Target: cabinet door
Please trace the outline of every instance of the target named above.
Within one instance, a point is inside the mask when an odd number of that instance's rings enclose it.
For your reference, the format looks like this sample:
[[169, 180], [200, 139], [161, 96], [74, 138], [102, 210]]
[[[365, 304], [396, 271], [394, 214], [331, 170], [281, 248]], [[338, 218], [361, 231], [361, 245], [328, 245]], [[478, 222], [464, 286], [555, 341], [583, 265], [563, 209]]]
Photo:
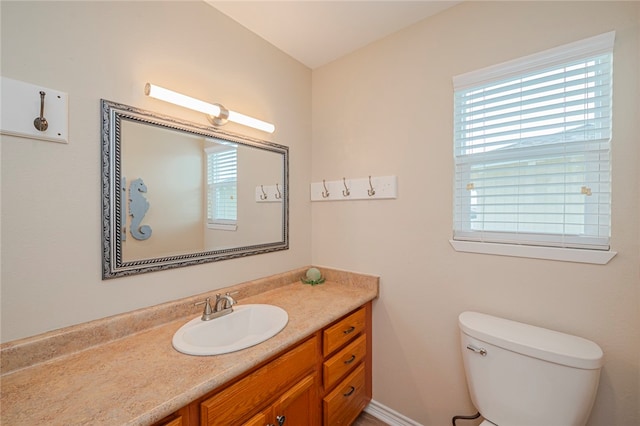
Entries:
[[248, 421], [241, 426], [264, 426], [268, 424], [268, 416], [271, 411], [270, 409], [253, 417]]
[[224, 388], [218, 393], [202, 402], [200, 406], [200, 422], [202, 426], [237, 426], [250, 419], [258, 412], [280, 395], [286, 394], [293, 383], [308, 372], [314, 369], [318, 358], [318, 343], [315, 337], [308, 340], [232, 385]]
[[164, 424], [163, 426], [183, 426], [182, 417], [178, 417], [169, 422]]
[[189, 426], [189, 418], [190, 420], [189, 412], [189, 405], [176, 412], [153, 424], [152, 426]]
[[306, 377], [293, 386], [281, 396], [273, 406], [273, 417], [270, 424], [277, 426], [290, 426], [313, 425], [320, 424], [320, 414], [318, 394], [317, 376], [315, 373]]

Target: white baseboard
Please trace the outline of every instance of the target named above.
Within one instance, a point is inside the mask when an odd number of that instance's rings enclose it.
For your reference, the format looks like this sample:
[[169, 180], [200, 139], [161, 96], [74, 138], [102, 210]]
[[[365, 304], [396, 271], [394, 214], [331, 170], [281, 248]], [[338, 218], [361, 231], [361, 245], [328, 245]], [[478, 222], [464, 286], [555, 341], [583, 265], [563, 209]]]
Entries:
[[422, 426], [421, 424], [385, 406], [374, 400], [372, 400], [363, 411], [392, 426]]

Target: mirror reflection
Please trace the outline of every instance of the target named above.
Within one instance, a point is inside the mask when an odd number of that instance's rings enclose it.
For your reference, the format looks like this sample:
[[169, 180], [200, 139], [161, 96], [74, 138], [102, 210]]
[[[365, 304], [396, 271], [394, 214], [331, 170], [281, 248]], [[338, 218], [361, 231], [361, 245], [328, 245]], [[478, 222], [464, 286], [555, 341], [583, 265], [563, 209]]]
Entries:
[[237, 135], [103, 100], [103, 228], [103, 278], [125, 275], [288, 249], [287, 221], [288, 148], [273, 143]]

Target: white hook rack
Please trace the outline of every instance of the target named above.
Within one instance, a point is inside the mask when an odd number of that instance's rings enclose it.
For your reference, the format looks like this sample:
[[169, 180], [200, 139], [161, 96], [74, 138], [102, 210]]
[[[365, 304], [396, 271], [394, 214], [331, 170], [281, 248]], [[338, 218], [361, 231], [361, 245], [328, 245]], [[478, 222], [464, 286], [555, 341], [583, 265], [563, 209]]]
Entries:
[[[2, 106], [0, 110], [0, 133], [13, 136], [68, 144], [68, 95], [60, 91], [4, 77], [1, 77], [1, 83], [0, 102]], [[38, 120], [41, 126], [37, 128], [34, 118]]]
[[378, 177], [370, 176], [365, 178], [349, 178], [345, 177], [339, 180], [317, 182], [311, 183], [310, 193], [311, 197], [311, 201], [338, 201], [372, 199], [393, 199], [397, 198], [397, 176], [384, 176]]

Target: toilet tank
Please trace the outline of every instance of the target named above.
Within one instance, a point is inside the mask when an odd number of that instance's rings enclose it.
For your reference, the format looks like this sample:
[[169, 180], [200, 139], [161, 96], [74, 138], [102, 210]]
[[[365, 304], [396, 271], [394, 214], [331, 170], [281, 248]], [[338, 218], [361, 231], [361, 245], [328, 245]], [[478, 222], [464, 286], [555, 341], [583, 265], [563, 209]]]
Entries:
[[464, 366], [472, 402], [484, 418], [500, 426], [538, 426], [543, 425], [566, 426], [583, 426], [587, 421], [596, 395], [603, 358], [603, 352], [597, 344], [583, 338], [475, 312], [465, 312], [459, 315], [459, 323]]

